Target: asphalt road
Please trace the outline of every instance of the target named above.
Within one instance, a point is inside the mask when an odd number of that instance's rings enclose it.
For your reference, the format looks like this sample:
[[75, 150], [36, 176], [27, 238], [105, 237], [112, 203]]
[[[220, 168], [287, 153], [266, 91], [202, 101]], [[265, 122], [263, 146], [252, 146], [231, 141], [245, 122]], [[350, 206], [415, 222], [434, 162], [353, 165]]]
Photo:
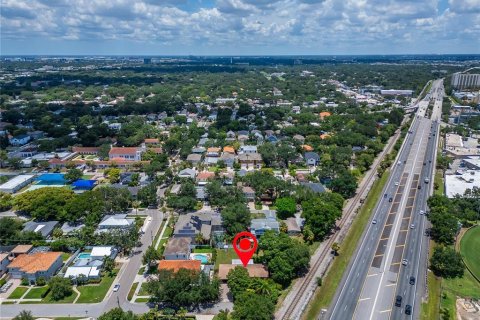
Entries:
[[97, 317], [109, 310], [118, 306], [121, 306], [123, 310], [130, 310], [138, 314], [147, 312], [149, 308], [145, 303], [132, 303], [127, 300], [127, 295], [141, 265], [143, 253], [152, 242], [155, 235], [159, 230], [163, 217], [163, 213], [155, 209], [148, 209], [146, 212], [151, 219], [141, 238], [142, 245], [135, 250], [139, 252], [133, 255], [122, 268], [116, 280], [112, 285], [120, 284], [120, 289], [116, 293], [112, 292], [112, 288], [110, 288], [103, 302], [91, 304], [24, 304], [0, 305], [0, 318], [11, 318], [16, 316], [23, 310], [27, 310], [31, 311], [34, 317]]
[[[343, 278], [331, 307], [327, 312], [329, 319], [389, 319], [391, 315], [396, 315], [398, 310], [392, 310], [395, 294], [404, 291], [405, 301], [414, 301], [417, 297], [417, 285], [409, 285], [408, 280], [411, 274], [420, 274], [420, 265], [426, 265], [418, 260], [426, 241], [423, 241], [425, 217], [419, 214], [419, 208], [425, 209], [430, 184], [425, 184], [425, 174], [432, 180], [431, 172], [434, 165], [435, 143], [437, 135], [432, 137], [432, 130], [437, 130], [437, 124], [431, 129], [432, 121], [424, 117], [427, 111], [428, 105], [428, 98], [418, 103], [418, 109], [408, 134], [398, 156], [390, 176], [373, 214], [372, 220], [364, 234], [355, 256]], [[442, 82], [435, 81], [427, 97], [429, 98], [434, 94], [440, 94], [438, 90]], [[407, 267], [402, 267], [402, 259], [408, 259]], [[405, 288], [405, 277], [407, 277], [406, 284], [411, 287]]]

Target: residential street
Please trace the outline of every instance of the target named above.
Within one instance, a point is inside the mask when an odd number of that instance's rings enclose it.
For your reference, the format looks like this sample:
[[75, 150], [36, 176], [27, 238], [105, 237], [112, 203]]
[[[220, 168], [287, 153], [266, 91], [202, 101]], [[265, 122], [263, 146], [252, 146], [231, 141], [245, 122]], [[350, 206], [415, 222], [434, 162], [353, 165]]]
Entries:
[[163, 217], [163, 213], [156, 209], [147, 209], [146, 212], [152, 218], [141, 238], [142, 246], [136, 250], [138, 253], [133, 255], [122, 267], [116, 281], [111, 285], [120, 284], [120, 288], [118, 292], [114, 293], [110, 290], [103, 302], [94, 304], [26, 304], [0, 305], [0, 318], [11, 318], [17, 315], [21, 310], [30, 310], [35, 317], [97, 317], [103, 313], [119, 305], [125, 310], [130, 310], [136, 313], [143, 313], [149, 310], [148, 306], [144, 304], [131, 303], [126, 299], [130, 288], [140, 267], [143, 253], [151, 243], [152, 239], [159, 230]]

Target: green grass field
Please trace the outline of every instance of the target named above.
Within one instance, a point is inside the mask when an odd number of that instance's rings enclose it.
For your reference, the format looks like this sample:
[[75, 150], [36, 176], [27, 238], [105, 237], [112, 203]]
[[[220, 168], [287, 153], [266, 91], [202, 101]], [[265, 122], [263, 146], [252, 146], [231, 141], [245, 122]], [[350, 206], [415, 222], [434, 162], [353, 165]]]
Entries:
[[[77, 302], [78, 303], [94, 303], [101, 302], [104, 298], [112, 284], [116, 276], [112, 276], [112, 277], [105, 275], [102, 279], [100, 283], [96, 285], [91, 285], [79, 286], [77, 289], [81, 294]], [[115, 270], [115, 274], [119, 271], [117, 270], [119, 269]]]
[[138, 282], [135, 282], [131, 287], [128, 294], [127, 299], [129, 301], [131, 301], [135, 292], [136, 289], [138, 285]]
[[328, 272], [324, 278], [322, 286], [317, 289], [302, 319], [316, 319], [322, 308], [327, 308], [330, 304], [333, 297], [351, 258], [363, 233], [375, 206], [389, 177], [389, 172], [386, 172], [380, 179], [375, 181], [359, 213], [352, 224], [354, 227], [350, 228], [348, 234], [340, 245], [339, 255], [334, 261], [329, 270], [335, 272]]
[[238, 257], [234, 249], [230, 248], [226, 250], [222, 249], [217, 249], [217, 255], [215, 265], [215, 270], [219, 270], [218, 269], [219, 264], [230, 264], [232, 259], [238, 259]]
[[48, 290], [48, 286], [42, 286], [44, 287], [40, 287], [32, 288], [25, 297], [27, 299], [42, 299], [42, 294], [43, 294]]
[[441, 279], [436, 277], [433, 273], [429, 271], [428, 274], [428, 288], [429, 292], [428, 301], [421, 304], [421, 310], [420, 319], [425, 320], [438, 319], [438, 313], [440, 306], [440, 297], [441, 283]]
[[468, 230], [463, 236], [460, 243], [460, 252], [462, 256], [465, 263], [473, 274], [480, 280], [480, 226], [477, 226]]
[[28, 289], [28, 287], [25, 287], [19, 286], [12, 292], [8, 298], [9, 299], [18, 299], [22, 297]]

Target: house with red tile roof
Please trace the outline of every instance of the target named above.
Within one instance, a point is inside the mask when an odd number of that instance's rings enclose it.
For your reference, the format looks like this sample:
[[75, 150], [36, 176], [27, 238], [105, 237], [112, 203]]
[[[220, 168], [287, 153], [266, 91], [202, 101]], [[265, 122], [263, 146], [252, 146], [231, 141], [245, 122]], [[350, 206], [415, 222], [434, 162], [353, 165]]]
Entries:
[[198, 185], [206, 185], [211, 178], [212, 180], [215, 176], [215, 174], [214, 172], [204, 171], [202, 172], [201, 172], [197, 175], [196, 180]]
[[30, 284], [34, 284], [40, 276], [48, 280], [50, 278], [62, 267], [62, 252], [39, 252], [31, 254], [22, 254], [15, 258], [8, 266], [8, 271], [11, 277], [11, 278], [18, 279], [26, 278]]
[[144, 140], [144, 142], [146, 145], [153, 144], [159, 144], [160, 142], [158, 138], [148, 138]]
[[175, 272], [179, 271], [180, 269], [184, 269], [196, 271], [200, 271], [201, 267], [201, 261], [199, 260], [160, 260], [158, 266], [158, 270], [171, 270]]
[[121, 159], [129, 161], [140, 161], [141, 159], [141, 155], [143, 150], [141, 148], [133, 147], [112, 147], [110, 151], [109, 152], [109, 158], [110, 160]]

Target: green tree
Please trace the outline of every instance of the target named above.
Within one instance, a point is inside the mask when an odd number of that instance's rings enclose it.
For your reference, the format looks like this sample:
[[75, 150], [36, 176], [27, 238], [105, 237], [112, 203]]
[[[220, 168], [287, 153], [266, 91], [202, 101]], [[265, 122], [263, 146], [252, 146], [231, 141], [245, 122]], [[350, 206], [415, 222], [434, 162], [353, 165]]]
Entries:
[[321, 200], [321, 198], [315, 198], [310, 201], [306, 201], [302, 202], [303, 214], [306, 220], [306, 223], [314, 234], [316, 239], [322, 240], [329, 234], [331, 230], [335, 225], [336, 220], [340, 218], [342, 214], [342, 211], [330, 203]]
[[105, 174], [108, 178], [111, 184], [118, 183], [120, 180], [120, 169], [116, 168], [110, 168], [106, 170], [105, 169]]
[[0, 211], [4, 211], [8, 210], [12, 208], [14, 202], [13, 200], [13, 196], [10, 194], [2, 192], [0, 192]]
[[250, 292], [245, 292], [239, 296], [235, 304], [234, 305], [234, 309], [232, 313], [232, 320], [269, 320], [273, 319], [273, 315], [275, 310], [275, 306], [273, 302], [266, 296], [261, 295]]
[[18, 170], [20, 169], [22, 164], [21, 162], [21, 158], [13, 157], [15, 158], [10, 158], [8, 161], [9, 164], [13, 169]]
[[238, 266], [230, 270], [227, 276], [227, 284], [230, 291], [234, 299], [239, 295], [245, 292], [251, 285], [251, 281], [250, 277], [246, 268]]
[[223, 224], [228, 234], [233, 235], [239, 232], [247, 230], [247, 228], [250, 224], [251, 218], [249, 210], [247, 206], [243, 203], [230, 203], [221, 211], [221, 215], [223, 220]]
[[21, 211], [31, 216], [36, 219], [43, 220], [65, 220], [67, 214], [65, 210], [68, 203], [75, 196], [72, 190], [65, 188], [44, 187], [40, 189], [24, 192], [15, 197], [14, 202], [14, 206], [16, 210]]
[[438, 246], [434, 248], [433, 256], [430, 259], [430, 267], [434, 274], [446, 278], [459, 278], [463, 277], [464, 271], [464, 265], [460, 254], [453, 249], [453, 248], [441, 246]]
[[157, 251], [153, 245], [150, 245], [145, 252], [142, 259], [143, 264], [149, 265], [150, 266], [152, 262], [161, 259], [161, 255], [158, 250]]
[[69, 296], [73, 293], [72, 286], [70, 279], [65, 278], [56, 276], [51, 278], [48, 283], [49, 288], [51, 293], [52, 299], [56, 301], [64, 299], [64, 298]]
[[433, 207], [429, 213], [428, 218], [432, 225], [431, 230], [431, 235], [434, 240], [439, 243], [444, 244], [452, 244], [459, 228], [459, 222], [457, 218], [451, 214], [449, 212], [448, 208], [442, 206], [440, 207]]
[[112, 276], [114, 271], [115, 265], [115, 263], [113, 259], [109, 257], [105, 256], [103, 262], [103, 267], [104, 271], [108, 273], [110, 277], [111, 276]]
[[275, 205], [277, 209], [277, 214], [280, 219], [285, 219], [294, 215], [296, 211], [296, 204], [294, 199], [290, 197], [286, 197], [282, 198], [277, 198]]
[[176, 272], [169, 270], [160, 270], [156, 279], [152, 279], [147, 282], [147, 291], [151, 296], [150, 300], [154, 303], [161, 303], [178, 309], [182, 307], [196, 307], [202, 303], [209, 303], [217, 301], [219, 297], [219, 281], [215, 278], [210, 280], [209, 276], [202, 272], [184, 269], [181, 269]]
[[81, 170], [74, 168], [71, 169], [70, 168], [64, 177], [70, 183], [79, 179], [83, 176], [83, 174]]
[[98, 317], [98, 320], [137, 320], [139, 316], [135, 315], [132, 311], [124, 311], [120, 308], [118, 307], [110, 310], [104, 313]]
[[348, 198], [352, 197], [355, 193], [357, 188], [357, 181], [355, 177], [349, 171], [345, 171], [337, 177], [332, 180], [329, 186], [332, 191], [338, 193], [344, 197], [344, 198]]
[[13, 318], [13, 320], [34, 320], [35, 318], [33, 316], [31, 311], [23, 310], [18, 315]]

